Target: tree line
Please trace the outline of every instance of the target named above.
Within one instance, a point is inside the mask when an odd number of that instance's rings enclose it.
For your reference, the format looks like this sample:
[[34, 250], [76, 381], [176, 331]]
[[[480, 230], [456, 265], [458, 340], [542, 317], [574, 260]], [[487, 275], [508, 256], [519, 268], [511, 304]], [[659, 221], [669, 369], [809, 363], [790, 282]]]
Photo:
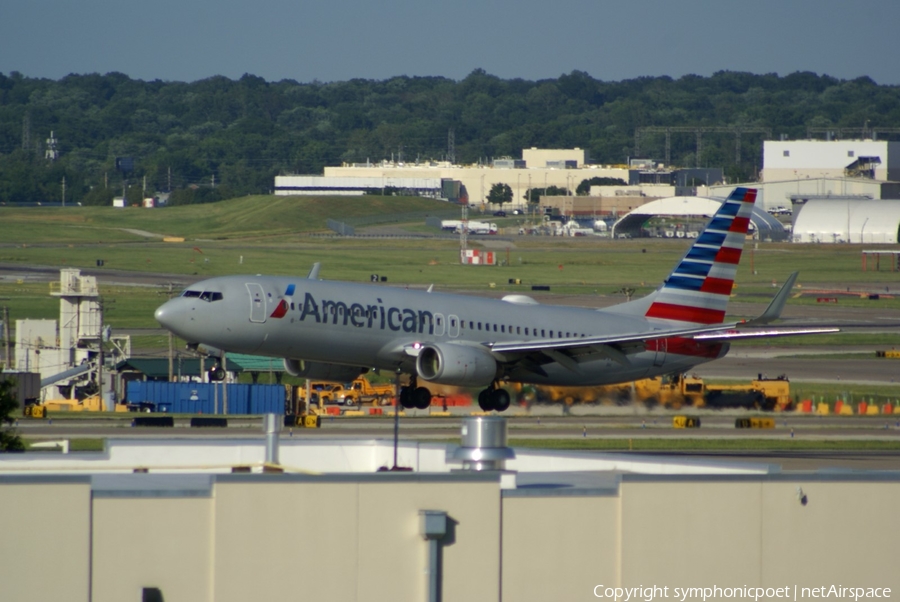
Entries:
[[[766, 127], [777, 137], [804, 138], [808, 128], [900, 127], [900, 87], [879, 85], [867, 77], [845, 80], [804, 72], [787, 75], [720, 72], [708, 77], [646, 77], [616, 82], [600, 81], [580, 71], [545, 80], [501, 79], [477, 69], [460, 81], [439, 77], [396, 77], [381, 81], [356, 79], [343, 82], [268, 81], [249, 74], [236, 80], [216, 76], [191, 83], [135, 80], [120, 73], [72, 75], [56, 80], [30, 78], [18, 72], [0, 75], [0, 203], [55, 202], [105, 204], [125, 190], [129, 200], [158, 191], [171, 191], [172, 204], [204, 202], [271, 191], [275, 174], [321, 174], [324, 166], [395, 159], [408, 163], [447, 160], [450, 131], [456, 163], [471, 164], [502, 157], [518, 157], [522, 148], [584, 148], [595, 163], [623, 163], [633, 154], [635, 129], [650, 126]], [[696, 157], [694, 136], [672, 136], [670, 153], [674, 165], [724, 166], [730, 178], [749, 179], [760, 168], [762, 136], [744, 135], [741, 164], [735, 164], [734, 137], [726, 135], [704, 135], [702, 157]], [[662, 160], [664, 139], [659, 135], [641, 138], [641, 153]], [[45, 157], [51, 130], [58, 141], [56, 160]], [[117, 169], [116, 158], [134, 159], [129, 170]]]

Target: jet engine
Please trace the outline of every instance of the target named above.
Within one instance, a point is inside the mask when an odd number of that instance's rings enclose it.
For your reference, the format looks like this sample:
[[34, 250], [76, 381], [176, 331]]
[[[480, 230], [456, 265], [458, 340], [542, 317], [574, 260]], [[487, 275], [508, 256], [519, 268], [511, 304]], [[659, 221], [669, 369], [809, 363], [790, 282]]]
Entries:
[[416, 367], [418, 376], [424, 380], [440, 384], [462, 386], [488, 386], [495, 380], [497, 372], [497, 361], [485, 350], [471, 346], [456, 344], [433, 344], [423, 346], [417, 358]]
[[314, 362], [285, 358], [284, 363], [285, 370], [293, 376], [303, 377], [315, 380], [320, 380], [334, 382], [346, 382], [351, 381], [368, 371], [368, 368], [341, 365], [318, 362]]

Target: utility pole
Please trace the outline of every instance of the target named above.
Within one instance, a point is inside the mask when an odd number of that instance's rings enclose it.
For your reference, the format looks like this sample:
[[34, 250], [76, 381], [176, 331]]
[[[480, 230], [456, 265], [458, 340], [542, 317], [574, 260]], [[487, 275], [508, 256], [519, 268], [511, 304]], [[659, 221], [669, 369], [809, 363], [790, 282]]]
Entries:
[[228, 414], [228, 406], [227, 383], [227, 359], [226, 354], [224, 351], [221, 356], [221, 366], [225, 373], [225, 378], [222, 382], [222, 386], [223, 414]]
[[172, 331], [168, 331], [168, 381], [173, 383], [174, 379], [174, 343]]
[[8, 371], [12, 370], [11, 359], [10, 334], [9, 319], [9, 311], [8, 306], [3, 306], [3, 334], [5, 351], [4, 360], [4, 369]]
[[167, 191], [171, 193], [172, 187], [172, 180], [171, 167], [169, 166], [167, 170], [167, 178], [168, 182]]
[[103, 324], [104, 306], [102, 296], [98, 302], [99, 312], [98, 337], [98, 368], [97, 372], [98, 392], [101, 407], [103, 407], [104, 402], [103, 393], [103, 372], [104, 358], [103, 331]]
[[[174, 375], [174, 341], [172, 332], [168, 330], [168, 381], [173, 383]], [[173, 286], [171, 281], [168, 286], [168, 298], [172, 299], [172, 290]]]
[[65, 207], [65, 197], [66, 181], [65, 176], [63, 176], [61, 185], [62, 189], [62, 206]]

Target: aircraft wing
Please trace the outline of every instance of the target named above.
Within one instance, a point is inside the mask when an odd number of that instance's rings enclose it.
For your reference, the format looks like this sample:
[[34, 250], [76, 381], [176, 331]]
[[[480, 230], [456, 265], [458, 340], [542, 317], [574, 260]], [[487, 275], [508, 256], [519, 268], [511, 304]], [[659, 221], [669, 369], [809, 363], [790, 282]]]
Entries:
[[488, 347], [495, 352], [514, 352], [523, 353], [538, 352], [549, 349], [556, 350], [573, 350], [581, 348], [608, 345], [619, 345], [673, 337], [685, 337], [736, 328], [739, 323], [734, 323], [726, 325], [718, 324], [714, 326], [684, 328], [637, 332], [629, 334], [613, 335], [589, 337], [546, 339], [531, 340], [522, 342], [509, 342], [487, 343]]
[[620, 345], [676, 337], [712, 342], [751, 338], [789, 336], [840, 332], [838, 327], [799, 327], [741, 328], [741, 323], [736, 322], [729, 324], [719, 324], [702, 327], [648, 331], [631, 334], [561, 339], [532, 340], [524, 342], [511, 342], [489, 343], [488, 346], [492, 351], [500, 353], [529, 353], [550, 350], [562, 351], [590, 347]]

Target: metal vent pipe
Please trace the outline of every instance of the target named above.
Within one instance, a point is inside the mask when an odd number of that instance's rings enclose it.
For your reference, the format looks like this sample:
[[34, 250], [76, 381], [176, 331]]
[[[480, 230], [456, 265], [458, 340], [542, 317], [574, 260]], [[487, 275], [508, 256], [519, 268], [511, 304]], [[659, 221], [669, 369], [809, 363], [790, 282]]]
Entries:
[[268, 464], [279, 464], [279, 416], [273, 413], [264, 414], [263, 429], [266, 436], [265, 462]]
[[479, 471], [488, 470], [504, 470], [506, 460], [515, 458], [515, 451], [507, 446], [507, 420], [500, 416], [474, 416], [464, 418], [461, 427], [461, 446], [454, 451], [450, 459], [462, 462], [462, 469], [467, 470]]

